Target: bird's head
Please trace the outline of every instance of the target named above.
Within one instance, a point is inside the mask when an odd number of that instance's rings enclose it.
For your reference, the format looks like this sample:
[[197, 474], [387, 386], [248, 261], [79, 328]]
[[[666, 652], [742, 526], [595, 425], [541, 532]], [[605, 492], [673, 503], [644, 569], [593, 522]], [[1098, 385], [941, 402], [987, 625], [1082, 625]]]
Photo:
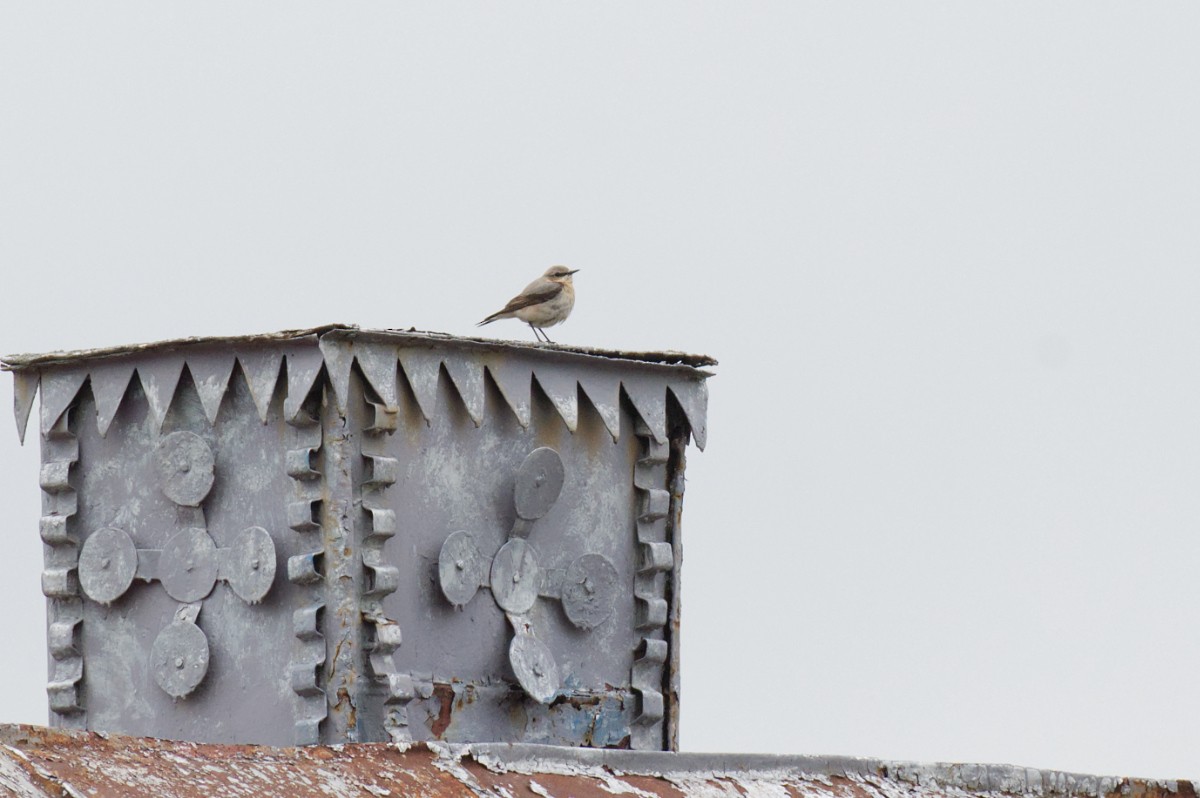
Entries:
[[557, 265], [549, 268], [544, 274], [545, 277], [556, 282], [568, 284], [572, 284], [572, 275], [580, 270], [576, 269], [573, 270], [561, 265]]

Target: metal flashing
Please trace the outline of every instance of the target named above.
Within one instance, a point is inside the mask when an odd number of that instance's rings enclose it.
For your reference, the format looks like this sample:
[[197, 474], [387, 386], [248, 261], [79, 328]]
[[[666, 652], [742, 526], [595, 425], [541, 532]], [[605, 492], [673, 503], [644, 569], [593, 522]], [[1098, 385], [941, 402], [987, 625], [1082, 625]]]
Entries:
[[[535, 377], [570, 432], [578, 426], [578, 390], [582, 387], [615, 441], [620, 437], [619, 398], [622, 389], [657, 441], [666, 441], [665, 384], [682, 408], [699, 448], [706, 444], [707, 373], [698, 366], [716, 364], [710, 357], [669, 352], [647, 353], [503, 342], [416, 331], [367, 330], [341, 325], [223, 338], [188, 338], [149, 344], [33, 355], [11, 355], [0, 361], [0, 368], [13, 371], [17, 383], [13, 407], [21, 436], [39, 384], [43, 393], [43, 433], [73, 400], [83, 381], [91, 377], [100, 433], [105, 435], [136, 370], [147, 400], [153, 429], [161, 429], [184, 367], [188, 369], [209, 422], [215, 422], [236, 361], [240, 366], [260, 418], [265, 424], [285, 357], [289, 368], [284, 414], [292, 417], [324, 366], [339, 409], [345, 413], [351, 371], [356, 362], [368, 383], [389, 409], [399, 405], [396, 379], [402, 371], [428, 424], [436, 417], [439, 376], [443, 367], [476, 427], [484, 422], [486, 369], [523, 427], [530, 426], [531, 378]], [[580, 377], [573, 365], [580, 356], [595, 366]]]
[[157, 351], [172, 351], [189, 349], [198, 346], [237, 346], [247, 344], [281, 343], [314, 336], [386, 341], [415, 345], [419, 343], [464, 345], [489, 351], [516, 351], [594, 357], [662, 367], [682, 366], [696, 370], [718, 365], [718, 361], [710, 356], [669, 350], [657, 351], [616, 350], [558, 344], [536, 344], [529, 342], [458, 336], [445, 333], [407, 329], [364, 330], [356, 325], [330, 324], [311, 328], [232, 336], [201, 336], [90, 349], [68, 350], [45, 353], [21, 353], [0, 357], [0, 371], [22, 371], [49, 365], [62, 365], [108, 357]]

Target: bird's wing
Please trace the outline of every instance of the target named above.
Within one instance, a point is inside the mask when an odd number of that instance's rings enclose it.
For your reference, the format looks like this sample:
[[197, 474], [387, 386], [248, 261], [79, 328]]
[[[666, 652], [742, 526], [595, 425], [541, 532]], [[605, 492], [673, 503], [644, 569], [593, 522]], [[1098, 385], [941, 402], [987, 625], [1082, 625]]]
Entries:
[[504, 308], [492, 314], [478, 324], [483, 325], [512, 313], [523, 308], [543, 303], [552, 300], [562, 292], [563, 288], [561, 284], [550, 281], [539, 280], [531, 284], [522, 293], [510, 300]]
[[552, 300], [562, 292], [563, 288], [562, 284], [546, 281], [540, 284], [536, 282], [527, 287], [522, 293], [510, 300], [500, 313], [510, 313], [520, 309]]

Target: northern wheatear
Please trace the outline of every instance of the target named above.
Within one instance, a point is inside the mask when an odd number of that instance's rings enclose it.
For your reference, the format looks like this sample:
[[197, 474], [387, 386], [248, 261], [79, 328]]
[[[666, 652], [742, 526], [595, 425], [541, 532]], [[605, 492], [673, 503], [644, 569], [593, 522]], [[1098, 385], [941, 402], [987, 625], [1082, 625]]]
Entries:
[[543, 329], [564, 322], [572, 311], [575, 297], [571, 276], [578, 271], [559, 265], [551, 267], [539, 278], [531, 283], [519, 294], [508, 302], [504, 308], [481, 321], [477, 326], [481, 326], [500, 319], [516, 318], [528, 324], [540, 342], [544, 336], [546, 342], [553, 343]]

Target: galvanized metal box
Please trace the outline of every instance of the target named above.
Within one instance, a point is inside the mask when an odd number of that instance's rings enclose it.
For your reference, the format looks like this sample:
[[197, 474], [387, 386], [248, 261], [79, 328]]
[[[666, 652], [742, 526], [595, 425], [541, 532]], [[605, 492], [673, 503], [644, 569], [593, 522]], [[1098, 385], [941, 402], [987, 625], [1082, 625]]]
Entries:
[[22, 431], [40, 386], [45, 562], [52, 725], [199, 741], [280, 744], [385, 740], [517, 741], [603, 747], [675, 749], [678, 696], [680, 523], [686, 443], [705, 444], [707, 359], [695, 356], [604, 352], [335, 326], [235, 339], [196, 339], [109, 350], [9, 357]]

